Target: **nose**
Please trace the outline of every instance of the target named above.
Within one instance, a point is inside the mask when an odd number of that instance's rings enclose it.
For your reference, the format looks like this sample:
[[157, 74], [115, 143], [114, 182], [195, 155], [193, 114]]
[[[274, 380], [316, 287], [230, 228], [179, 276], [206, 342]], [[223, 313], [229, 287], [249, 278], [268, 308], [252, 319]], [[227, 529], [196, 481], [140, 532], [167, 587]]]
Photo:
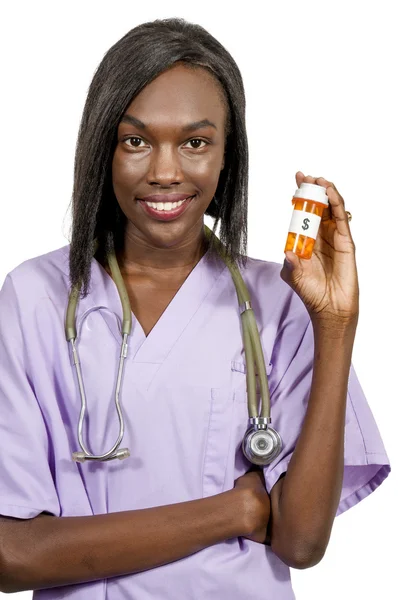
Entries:
[[173, 148], [171, 145], [165, 145], [154, 150], [151, 154], [151, 158], [149, 168], [147, 175], [147, 181], [151, 184], [156, 183], [165, 186], [171, 185], [173, 183], [181, 183], [183, 180], [183, 175], [180, 162], [180, 158], [178, 154], [178, 150]]

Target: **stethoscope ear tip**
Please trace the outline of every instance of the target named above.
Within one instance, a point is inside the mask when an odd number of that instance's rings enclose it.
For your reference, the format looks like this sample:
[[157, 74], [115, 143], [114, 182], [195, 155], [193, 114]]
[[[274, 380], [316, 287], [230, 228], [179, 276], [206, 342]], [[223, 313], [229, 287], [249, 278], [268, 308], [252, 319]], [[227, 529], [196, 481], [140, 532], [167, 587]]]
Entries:
[[130, 456], [130, 452], [128, 448], [124, 448], [119, 450], [116, 452], [116, 457], [122, 460]]
[[75, 462], [79, 462], [81, 463], [85, 462], [86, 458], [86, 456], [84, 452], [73, 452], [72, 454], [72, 458]]
[[110, 455], [109, 457], [105, 456], [88, 455], [84, 452], [72, 452], [72, 459], [76, 462], [84, 463], [87, 460], [111, 460], [117, 458], [120, 460], [122, 460], [130, 456], [130, 452], [128, 448], [124, 448], [117, 450], [115, 454]]

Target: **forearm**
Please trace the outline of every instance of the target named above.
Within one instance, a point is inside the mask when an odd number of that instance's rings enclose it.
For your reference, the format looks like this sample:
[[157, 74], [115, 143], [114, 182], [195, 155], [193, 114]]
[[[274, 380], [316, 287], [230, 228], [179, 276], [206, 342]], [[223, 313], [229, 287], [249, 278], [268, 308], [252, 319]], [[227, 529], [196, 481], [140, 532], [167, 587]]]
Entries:
[[18, 534], [13, 540], [8, 555], [14, 557], [14, 564], [7, 569], [9, 583], [7, 591], [11, 592], [45, 588], [80, 583], [138, 572], [180, 559], [221, 541], [243, 534], [241, 496], [235, 489], [207, 498], [153, 508], [91, 516], [73, 517], [42, 516], [19, 524]]
[[316, 564], [322, 557], [329, 540], [342, 489], [344, 462], [344, 436], [348, 380], [356, 327], [356, 323], [343, 328], [322, 325], [313, 321], [314, 335], [314, 358], [312, 382], [308, 405], [302, 429], [286, 473], [279, 501], [277, 515], [273, 514], [273, 548], [280, 557], [300, 557], [306, 565]]

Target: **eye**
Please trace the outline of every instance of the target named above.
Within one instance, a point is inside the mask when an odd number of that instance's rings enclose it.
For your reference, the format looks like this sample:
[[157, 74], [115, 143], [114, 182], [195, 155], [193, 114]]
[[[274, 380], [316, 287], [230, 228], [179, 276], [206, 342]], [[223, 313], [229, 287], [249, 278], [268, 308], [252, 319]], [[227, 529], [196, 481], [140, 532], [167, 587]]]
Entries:
[[[126, 142], [129, 140], [135, 140], [139, 142], [144, 141], [140, 138], [135, 136], [131, 137], [129, 137], [124, 139], [125, 143]], [[137, 148], [140, 146], [134, 145], [132, 146], [129, 144], [127, 144], [131, 146], [131, 147]]]
[[[190, 140], [186, 143], [197, 142], [202, 142], [206, 145], [208, 145], [208, 142], [202, 139], [198, 138], [194, 138]], [[200, 147], [200, 148], [197, 146], [193, 149], [201, 149], [204, 147]]]
[[[126, 138], [122, 141], [126, 142], [129, 140], [133, 140], [139, 144], [137, 144], [133, 142], [132, 144], [127, 144], [131, 147], [136, 148], [140, 148], [139, 143], [145, 141], [141, 138], [136, 136], [131, 136]], [[187, 144], [194, 142], [203, 142], [205, 145], [209, 145], [209, 142], [199, 138], [194, 138], [190, 140], [188, 140]], [[206, 146], [201, 147], [197, 146], [192, 148], [190, 149], [202, 149]]]

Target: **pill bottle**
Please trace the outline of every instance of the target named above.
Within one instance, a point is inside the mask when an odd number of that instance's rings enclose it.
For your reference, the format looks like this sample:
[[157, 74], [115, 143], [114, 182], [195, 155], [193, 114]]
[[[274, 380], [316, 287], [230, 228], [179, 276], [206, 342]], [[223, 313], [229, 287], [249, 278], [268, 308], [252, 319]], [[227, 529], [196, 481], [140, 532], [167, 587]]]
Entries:
[[306, 259], [311, 258], [322, 215], [329, 202], [325, 187], [310, 183], [303, 182], [296, 191], [292, 199], [292, 203], [294, 207], [284, 251], [289, 250], [293, 252], [301, 258]]

